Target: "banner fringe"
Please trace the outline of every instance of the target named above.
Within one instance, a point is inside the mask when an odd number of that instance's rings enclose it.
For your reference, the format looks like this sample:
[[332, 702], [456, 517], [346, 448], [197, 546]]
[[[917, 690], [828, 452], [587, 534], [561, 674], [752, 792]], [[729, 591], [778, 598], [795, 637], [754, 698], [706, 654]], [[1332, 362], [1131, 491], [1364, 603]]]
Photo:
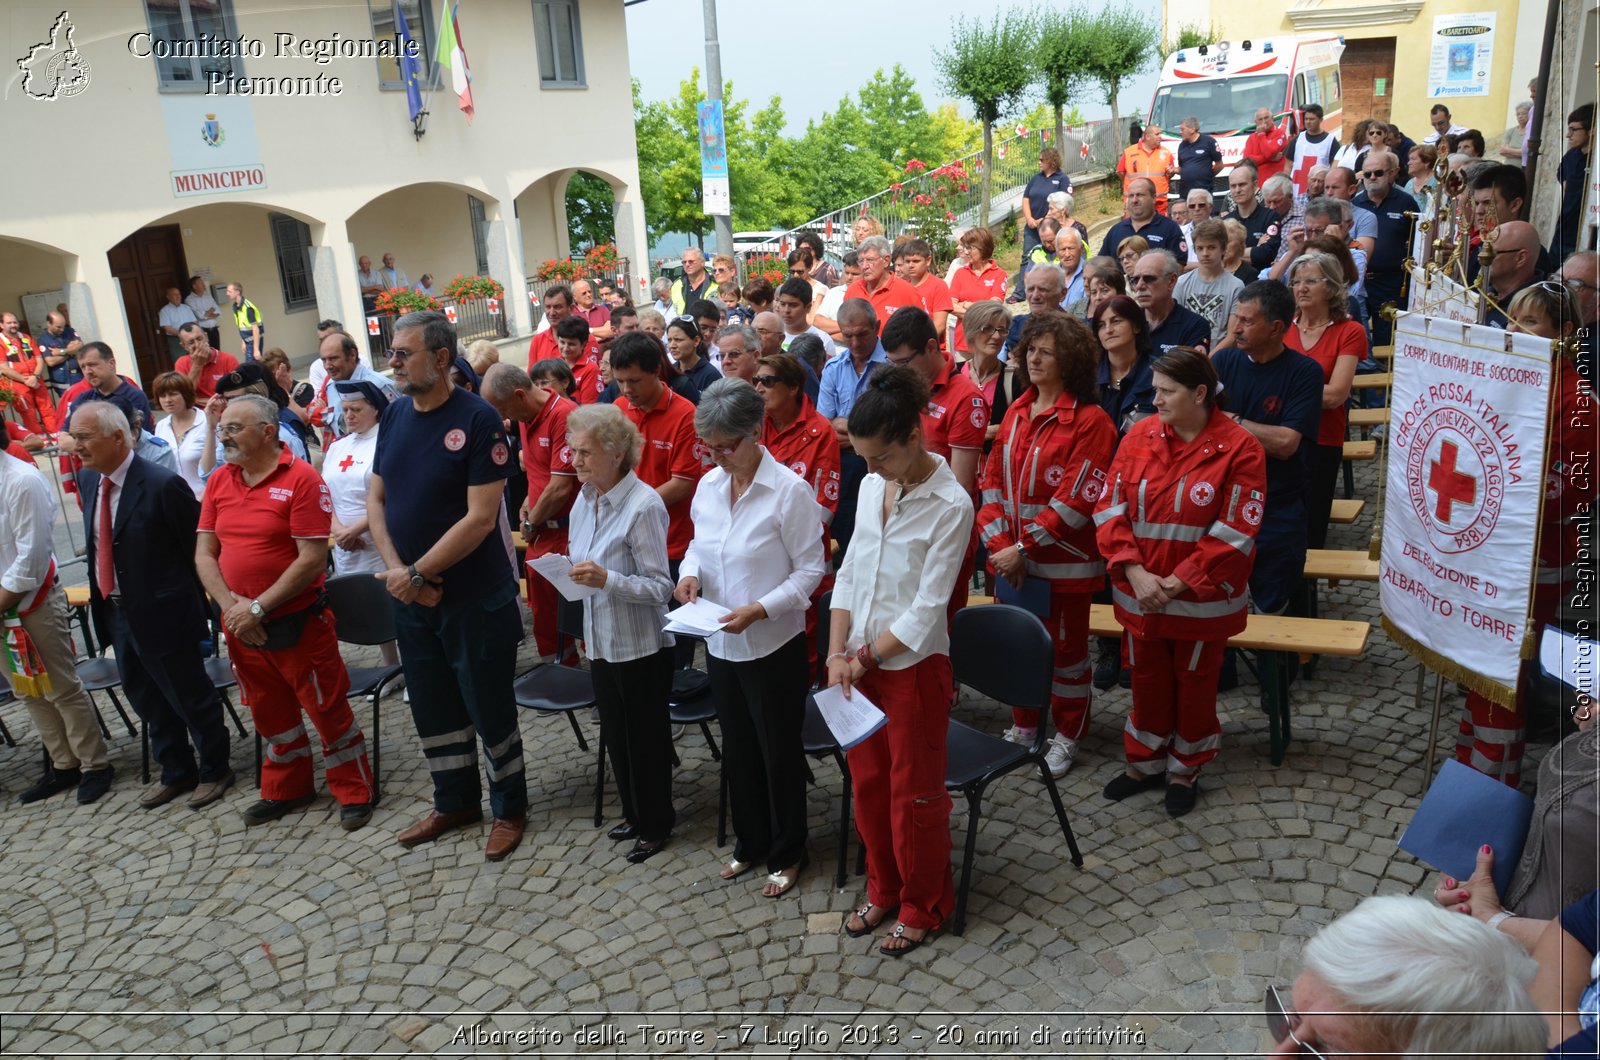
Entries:
[[1507, 687], [1494, 680], [1464, 667], [1459, 662], [1442, 655], [1422, 644], [1401, 629], [1385, 614], [1381, 620], [1382, 627], [1391, 639], [1404, 650], [1435, 672], [1463, 685], [1503, 707], [1512, 708], [1516, 706], [1517, 691], [1515, 687]]

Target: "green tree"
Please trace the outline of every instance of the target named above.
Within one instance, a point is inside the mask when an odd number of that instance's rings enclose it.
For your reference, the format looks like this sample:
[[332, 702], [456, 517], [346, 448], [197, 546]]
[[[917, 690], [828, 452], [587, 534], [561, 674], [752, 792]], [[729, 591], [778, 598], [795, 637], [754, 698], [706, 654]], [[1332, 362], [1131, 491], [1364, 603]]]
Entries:
[[566, 211], [570, 246], [575, 254], [580, 248], [615, 242], [615, 194], [610, 182], [596, 174], [580, 171], [573, 174], [568, 183], [566, 194]]
[[1208, 45], [1220, 41], [1221, 37], [1214, 24], [1203, 27], [1197, 24], [1187, 23], [1178, 28], [1177, 36], [1171, 41], [1162, 43], [1161, 56], [1163, 61], [1172, 54], [1180, 50], [1196, 48], [1201, 45]]
[[987, 226], [992, 193], [993, 125], [1012, 110], [1026, 93], [1034, 75], [1023, 58], [1031, 52], [1035, 33], [1035, 19], [1026, 12], [1013, 9], [993, 17], [988, 26], [977, 20], [958, 19], [949, 49], [935, 52], [935, 62], [946, 90], [970, 103], [982, 127], [983, 169], [978, 225]]
[[980, 148], [982, 135], [980, 125], [962, 116], [954, 103], [947, 102], [940, 105], [930, 116], [930, 139], [933, 145], [928, 153], [940, 162], [951, 161], [965, 156]]
[[938, 145], [932, 121], [913, 80], [897, 63], [887, 77], [882, 69], [877, 70], [869, 81], [858, 90], [859, 110], [866, 123], [866, 138], [860, 145], [868, 149], [896, 172], [902, 171], [906, 162], [913, 158], [936, 164], [950, 160], [936, 155]]
[[1082, 92], [1086, 81], [1092, 80], [1090, 69], [1094, 60], [1090, 53], [1096, 41], [1092, 26], [1094, 20], [1081, 9], [1074, 8], [1066, 11], [1054, 11], [1041, 16], [1032, 61], [1037, 70], [1046, 103], [1053, 109], [1055, 143], [1059, 146], [1064, 138], [1064, 111]]
[[1159, 30], [1153, 18], [1128, 8], [1108, 8], [1097, 15], [1085, 27], [1091, 46], [1087, 54], [1086, 73], [1105, 88], [1107, 102], [1111, 108], [1113, 127], [1120, 129], [1119, 91], [1125, 81], [1147, 70], [1158, 53]]

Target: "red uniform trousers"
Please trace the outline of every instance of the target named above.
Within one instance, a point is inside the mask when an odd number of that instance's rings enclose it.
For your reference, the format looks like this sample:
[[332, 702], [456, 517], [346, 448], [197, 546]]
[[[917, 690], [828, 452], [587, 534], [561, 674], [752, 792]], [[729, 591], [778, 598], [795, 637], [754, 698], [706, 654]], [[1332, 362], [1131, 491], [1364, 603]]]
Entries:
[[[537, 573], [525, 568], [520, 574], [526, 581], [528, 602], [532, 616], [532, 627], [537, 650], [541, 658], [550, 659], [556, 656], [559, 641], [558, 628], [558, 610], [562, 599], [553, 584]], [[566, 554], [568, 550], [568, 530], [563, 528], [540, 527], [532, 539], [526, 541], [525, 559], [530, 560], [547, 554]], [[556, 660], [565, 665], [577, 666], [578, 662], [575, 643], [569, 643], [563, 658]]]
[[269, 651], [249, 646], [228, 633], [229, 656], [255, 725], [267, 745], [261, 769], [261, 796], [270, 800], [290, 800], [315, 791], [309, 738], [302, 717], [302, 709], [320, 735], [328, 789], [344, 805], [367, 803], [373, 800], [373, 779], [362, 734], [348, 702], [349, 676], [339, 652], [333, 613], [325, 609], [307, 621], [298, 645], [284, 651]]
[[10, 392], [20, 421], [27, 430], [36, 434], [55, 434], [58, 429], [57, 414], [50, 394], [42, 374], [39, 386], [31, 390], [26, 389], [20, 382], [8, 381], [5, 385]]
[[1124, 745], [1128, 766], [1135, 772], [1148, 776], [1166, 772], [1181, 776], [1193, 776], [1219, 753], [1221, 729], [1216, 710], [1217, 685], [1226, 646], [1226, 640], [1197, 641], [1128, 636], [1125, 643], [1132, 673], [1133, 708], [1124, 728]]
[[949, 656], [936, 654], [905, 670], [870, 670], [855, 687], [887, 714], [887, 724], [848, 752], [857, 828], [867, 852], [868, 901], [881, 908], [899, 907], [899, 919], [913, 929], [936, 929], [953, 912], [955, 901], [949, 826], [952, 802], [944, 786], [947, 732], [953, 680]]
[[[1052, 592], [1048, 626], [1054, 645], [1053, 675], [1051, 697], [1051, 717], [1056, 731], [1071, 740], [1081, 740], [1086, 733], [1091, 701], [1091, 672], [1088, 653], [1090, 607], [1093, 594]], [[1013, 708], [1014, 725], [1024, 728], [1036, 728], [1038, 724], [1037, 710]]]
[[1505, 707], [1475, 692], [1468, 692], [1465, 713], [1461, 720], [1456, 748], [1456, 760], [1515, 788], [1520, 785], [1520, 769], [1525, 746], [1526, 704], [1526, 682], [1519, 677], [1516, 701], [1514, 707]]

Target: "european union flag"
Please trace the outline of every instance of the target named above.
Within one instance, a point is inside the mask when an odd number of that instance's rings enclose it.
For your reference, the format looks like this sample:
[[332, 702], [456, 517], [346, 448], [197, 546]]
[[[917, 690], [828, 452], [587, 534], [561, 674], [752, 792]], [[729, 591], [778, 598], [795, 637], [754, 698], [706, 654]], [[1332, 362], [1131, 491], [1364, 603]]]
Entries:
[[423, 105], [420, 88], [421, 69], [419, 60], [420, 50], [412, 35], [400, 4], [395, 2], [395, 21], [401, 44], [400, 71], [405, 85], [410, 119], [414, 122], [423, 110]]

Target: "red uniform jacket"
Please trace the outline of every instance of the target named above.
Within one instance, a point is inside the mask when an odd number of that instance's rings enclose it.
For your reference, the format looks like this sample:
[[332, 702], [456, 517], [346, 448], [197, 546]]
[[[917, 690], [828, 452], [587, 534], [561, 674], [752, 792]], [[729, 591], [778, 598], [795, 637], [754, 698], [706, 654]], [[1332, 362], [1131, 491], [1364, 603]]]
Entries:
[[991, 554], [1016, 544], [1020, 535], [1028, 575], [1051, 580], [1053, 591], [1091, 593], [1102, 589], [1104, 570], [1095, 541], [1093, 510], [1105, 491], [1108, 472], [1117, 443], [1117, 432], [1108, 415], [1096, 404], [1083, 404], [1067, 393], [1040, 416], [1031, 415], [1037, 391], [1030, 387], [1006, 412], [981, 478], [982, 506], [976, 518], [982, 542]]
[[[1592, 384], [1583, 378], [1572, 358], [1561, 356], [1554, 361], [1554, 392], [1544, 506], [1538, 546], [1533, 615], [1537, 621], [1550, 622], [1555, 616], [1562, 597], [1573, 592], [1579, 571], [1578, 560], [1593, 547], [1583, 531], [1593, 524], [1596, 495], [1596, 400]], [[1592, 609], [1592, 596], [1580, 605]]]
[[786, 430], [778, 431], [770, 417], [765, 419], [762, 443], [774, 458], [812, 485], [817, 502], [824, 508], [823, 523], [826, 528], [837, 508], [840, 492], [841, 449], [831, 423], [817, 412], [809, 398], [801, 394], [801, 413]]
[[[1111, 466], [1111, 488], [1102, 498], [1095, 515], [1098, 542], [1111, 576], [1114, 608], [1126, 631], [1141, 637], [1187, 640], [1223, 640], [1243, 630], [1247, 616], [1247, 583], [1253, 563], [1254, 539], [1262, 518], [1266, 494], [1265, 453], [1259, 441], [1216, 408], [1197, 439], [1186, 444], [1155, 416], [1142, 421], [1128, 431]], [[1158, 612], [1145, 613], [1135, 597], [1122, 565], [1137, 561], [1158, 578], [1175, 574], [1189, 587]]]

